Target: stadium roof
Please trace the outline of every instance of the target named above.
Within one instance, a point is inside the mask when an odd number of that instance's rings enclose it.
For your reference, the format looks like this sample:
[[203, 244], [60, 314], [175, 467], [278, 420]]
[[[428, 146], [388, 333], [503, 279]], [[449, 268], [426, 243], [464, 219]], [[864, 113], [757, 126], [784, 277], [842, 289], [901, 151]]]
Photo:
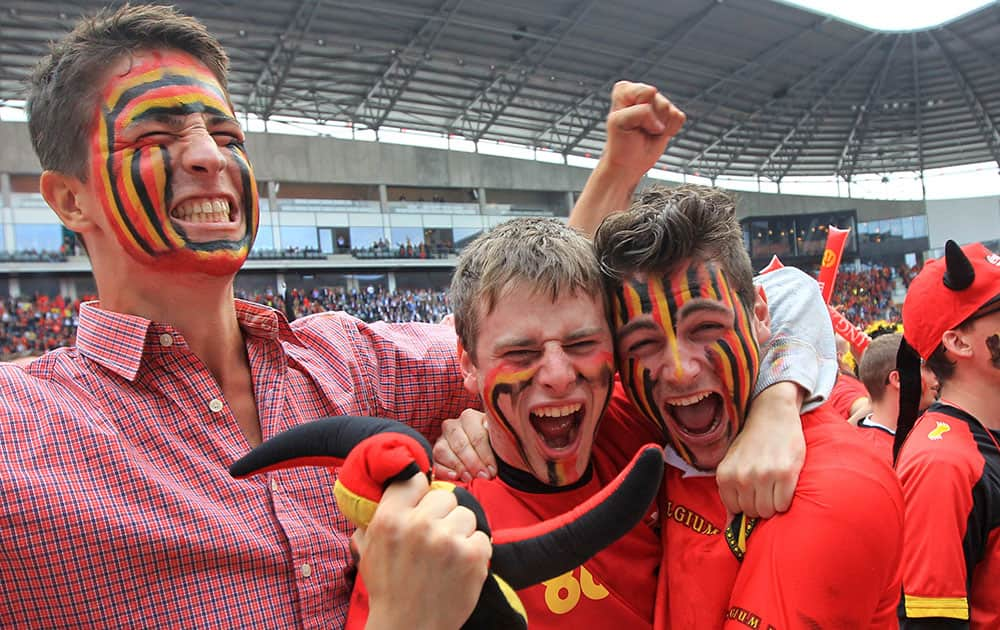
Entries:
[[[202, 20], [222, 41], [232, 57], [231, 90], [237, 109], [264, 117], [296, 117], [322, 121], [351, 121], [357, 129], [386, 127], [430, 131], [541, 148], [559, 154], [596, 155], [602, 146], [611, 85], [622, 77], [656, 84], [688, 113], [689, 121], [659, 165], [665, 169], [708, 177], [761, 177], [780, 182], [785, 176], [840, 176], [926, 169], [1000, 160], [1000, 9], [996, 3], [943, 26], [919, 32], [879, 32], [769, 0], [297, 0], [175, 0], [176, 7]], [[81, 14], [106, 4], [84, 0], [0, 0], [0, 101], [22, 99], [21, 83], [51, 40], [60, 37]]]

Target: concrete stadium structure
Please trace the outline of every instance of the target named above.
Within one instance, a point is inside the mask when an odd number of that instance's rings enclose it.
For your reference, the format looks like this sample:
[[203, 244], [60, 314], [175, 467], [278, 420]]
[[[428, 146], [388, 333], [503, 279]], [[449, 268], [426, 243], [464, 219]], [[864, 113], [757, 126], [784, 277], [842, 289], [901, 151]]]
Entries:
[[[430, 233], [457, 244], [515, 215], [566, 216], [590, 171], [584, 168], [452, 151], [371, 142], [258, 133], [249, 135], [248, 143], [261, 191], [261, 229], [254, 253], [273, 250], [274, 257], [250, 259], [237, 284], [248, 290], [311, 285], [356, 287], [366, 283], [380, 283], [392, 288], [444, 287], [454, 262], [454, 255], [422, 258], [364, 258], [349, 254], [348, 248], [365, 248], [380, 237], [396, 248], [408, 238], [414, 245]], [[738, 192], [740, 218], [767, 220], [847, 211], [854, 214], [860, 238], [856, 249], [847, 259], [877, 260], [895, 264], [906, 254], [922, 255], [952, 238], [962, 242], [1000, 238], [1000, 198], [986, 198], [944, 201], [890, 201]], [[24, 123], [0, 123], [0, 251], [57, 250], [61, 241], [61, 227], [38, 193], [37, 178], [40, 172]], [[60, 293], [73, 297], [91, 290], [87, 257], [73, 254], [64, 261], [28, 262], [17, 260], [0, 263], [0, 294]], [[308, 258], [285, 252], [289, 250], [317, 250]], [[349, 247], [336, 247], [337, 234], [344, 236]]]

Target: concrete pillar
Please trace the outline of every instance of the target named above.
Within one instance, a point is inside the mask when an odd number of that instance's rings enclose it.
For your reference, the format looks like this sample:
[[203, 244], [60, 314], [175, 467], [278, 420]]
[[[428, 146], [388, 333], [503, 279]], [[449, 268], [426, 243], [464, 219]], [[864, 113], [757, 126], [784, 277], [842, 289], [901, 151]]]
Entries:
[[574, 195], [573, 191], [566, 191], [565, 194], [566, 212], [566, 216], [569, 216], [575, 204], [574, 201]]
[[267, 181], [267, 193], [271, 220], [272, 236], [272, 248], [280, 251], [282, 248], [280, 230], [279, 226], [280, 222], [278, 218], [279, 216], [278, 191], [280, 187], [280, 183], [273, 181]]
[[2, 226], [2, 233], [3, 241], [0, 245], [0, 250], [15, 251], [15, 241], [13, 215], [13, 210], [12, 187], [9, 173], [0, 173], [0, 226]]
[[487, 201], [486, 198], [486, 188], [482, 187], [477, 188], [478, 196], [479, 211], [482, 215], [484, 212]]
[[387, 184], [378, 184], [380, 211], [384, 214], [389, 213], [388, 201]]
[[60, 278], [60, 294], [65, 297], [68, 301], [72, 301], [76, 299], [76, 290], [75, 283], [72, 279], [64, 278]]
[[395, 272], [389, 271], [387, 274], [387, 290], [391, 293], [396, 291], [396, 279]]
[[18, 276], [11, 276], [9, 279], [8, 288], [10, 297], [17, 297], [21, 295], [19, 280]]
[[283, 295], [286, 288], [286, 280], [284, 272], [278, 272], [275, 276], [275, 287], [277, 295]]

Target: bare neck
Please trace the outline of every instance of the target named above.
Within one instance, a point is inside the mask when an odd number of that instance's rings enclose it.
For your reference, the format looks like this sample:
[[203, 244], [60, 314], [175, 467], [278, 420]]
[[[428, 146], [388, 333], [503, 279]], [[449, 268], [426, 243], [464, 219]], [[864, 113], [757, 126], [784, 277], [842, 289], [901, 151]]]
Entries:
[[941, 385], [940, 394], [941, 402], [953, 404], [972, 415], [987, 428], [993, 430], [1000, 430], [1000, 415], [996, 414], [1000, 406], [1000, 388], [992, 387], [984, 387], [982, 380], [975, 378], [975, 375], [964, 375], [960, 376], [957, 372], [953, 377]]
[[897, 426], [899, 410], [898, 400], [892, 400], [893, 395], [889, 392], [881, 401], [871, 400], [871, 415], [872, 421], [891, 430], [895, 431]]
[[236, 316], [232, 276], [212, 276], [205, 274], [160, 273], [148, 268], [134, 268], [125, 273], [113, 274], [99, 273], [95, 264], [95, 274], [102, 309], [138, 316], [172, 326], [184, 337], [193, 353], [197, 355], [220, 383], [226, 382], [233, 371], [249, 370], [243, 337]]

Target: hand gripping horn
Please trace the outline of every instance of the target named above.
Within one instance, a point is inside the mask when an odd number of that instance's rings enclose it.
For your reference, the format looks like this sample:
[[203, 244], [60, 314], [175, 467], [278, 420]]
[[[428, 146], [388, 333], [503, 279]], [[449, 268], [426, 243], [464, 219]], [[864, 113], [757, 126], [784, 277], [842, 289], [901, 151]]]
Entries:
[[[434, 482], [434, 486], [453, 490], [459, 503], [475, 512], [478, 528], [492, 538], [493, 550], [490, 571], [475, 609], [463, 628], [469, 630], [527, 628], [527, 620], [515, 590], [551, 579], [578, 567], [639, 524], [656, 494], [662, 478], [662, 448], [651, 444], [643, 447], [621, 473], [598, 493], [566, 514], [526, 527], [491, 531], [484, 510], [466, 489], [444, 482]], [[341, 416], [301, 424], [267, 440], [229, 467], [232, 477], [242, 478], [273, 470], [306, 466], [341, 467], [334, 494], [342, 513], [358, 527], [369, 523], [385, 488], [395, 481], [404, 480], [419, 472], [431, 477], [431, 446], [423, 436], [406, 425], [382, 418]]]

